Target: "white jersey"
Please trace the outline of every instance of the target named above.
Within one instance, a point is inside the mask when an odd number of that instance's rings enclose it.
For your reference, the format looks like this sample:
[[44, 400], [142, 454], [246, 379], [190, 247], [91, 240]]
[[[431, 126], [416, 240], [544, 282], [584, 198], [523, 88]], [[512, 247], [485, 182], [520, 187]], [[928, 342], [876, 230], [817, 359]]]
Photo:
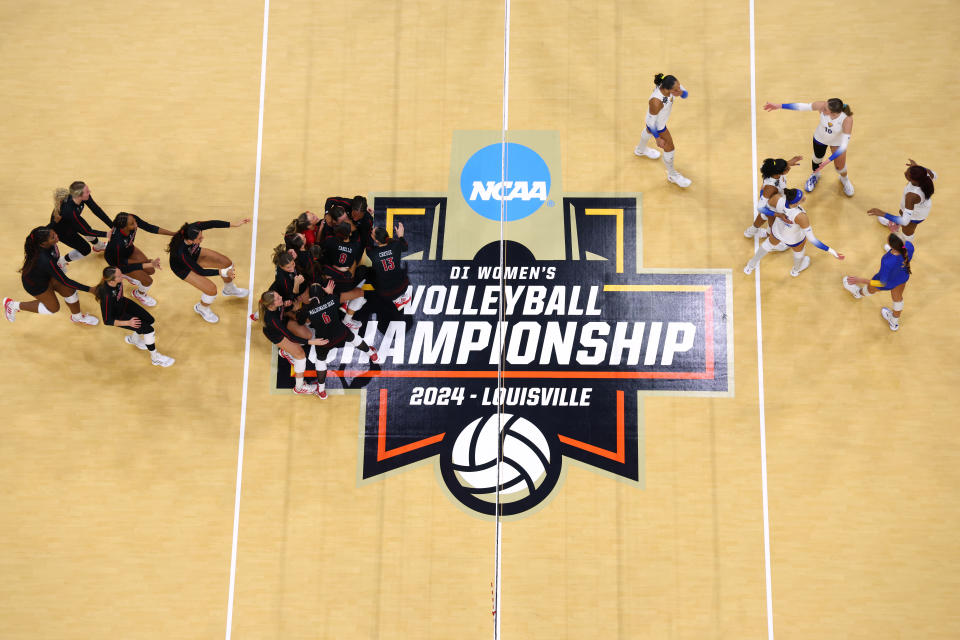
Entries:
[[814, 139], [822, 144], [833, 146], [840, 146], [842, 139], [842, 124], [847, 117], [846, 114], [842, 113], [835, 117], [829, 113], [826, 114], [820, 113], [820, 122], [814, 134]]
[[[906, 183], [900, 205], [901, 216], [905, 216], [909, 218], [911, 222], [920, 222], [926, 219], [929, 214], [931, 206], [931, 200], [926, 197], [921, 188], [910, 183]], [[917, 194], [921, 200], [913, 207], [912, 211], [906, 209], [906, 198], [909, 193]]]
[[[796, 216], [806, 211], [801, 207], [791, 208], [786, 206], [786, 198], [780, 198], [777, 204], [776, 211], [782, 215], [778, 215], [774, 222], [771, 231], [776, 238], [790, 246], [795, 246], [799, 244], [804, 240], [805, 236], [803, 229], [795, 221]], [[789, 222], [782, 219], [785, 215]]]
[[764, 188], [768, 186], [773, 186], [777, 189], [777, 193], [783, 197], [786, 186], [785, 176], [782, 175], [778, 178], [769, 177], [763, 179], [757, 203], [757, 211], [761, 212], [768, 207], [768, 198], [763, 195]]
[[[663, 106], [656, 116], [656, 126], [658, 132], [666, 127], [675, 97], [671, 95], [664, 96], [658, 86], [651, 95], [649, 99], [656, 99], [662, 102]], [[648, 115], [651, 115], [649, 110], [648, 106]]]

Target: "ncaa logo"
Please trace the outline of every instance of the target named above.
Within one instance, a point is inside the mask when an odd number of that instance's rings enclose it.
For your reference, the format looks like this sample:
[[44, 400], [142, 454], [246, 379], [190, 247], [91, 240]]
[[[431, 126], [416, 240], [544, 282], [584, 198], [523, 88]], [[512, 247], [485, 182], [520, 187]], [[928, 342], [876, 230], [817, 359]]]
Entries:
[[486, 218], [500, 221], [502, 203], [506, 202], [504, 209], [505, 221], [515, 221], [533, 214], [546, 202], [551, 186], [551, 177], [549, 169], [542, 157], [529, 147], [516, 143], [507, 143], [507, 166], [506, 179], [502, 180], [501, 166], [502, 154], [502, 144], [496, 143], [482, 148], [473, 154], [465, 164], [460, 177], [460, 186], [463, 197], [475, 212]]

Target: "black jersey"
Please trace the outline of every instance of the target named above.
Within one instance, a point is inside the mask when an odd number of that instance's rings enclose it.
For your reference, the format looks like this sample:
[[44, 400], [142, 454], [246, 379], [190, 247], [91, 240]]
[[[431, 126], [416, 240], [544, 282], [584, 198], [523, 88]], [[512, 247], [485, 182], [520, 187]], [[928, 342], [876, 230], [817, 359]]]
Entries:
[[322, 290], [319, 296], [310, 299], [306, 307], [309, 325], [314, 331], [317, 338], [323, 338], [329, 341], [323, 348], [328, 349], [342, 344], [348, 336], [347, 329], [341, 322], [339, 294], [328, 294]]
[[388, 240], [386, 245], [367, 247], [366, 252], [371, 261], [376, 274], [376, 289], [379, 294], [392, 299], [401, 294], [409, 284], [407, 273], [401, 262], [402, 252], [408, 250], [408, 245], [405, 239], [401, 237]]
[[360, 243], [352, 240], [342, 241], [335, 237], [328, 237], [323, 242], [323, 247], [326, 263], [338, 268], [350, 268], [362, 258], [362, 247]]
[[374, 244], [372, 240], [371, 235], [373, 228], [374, 222], [372, 217], [368, 211], [364, 211], [359, 219], [354, 219], [352, 212], [349, 213], [351, 221], [355, 227], [355, 230], [351, 236], [351, 240], [359, 242], [362, 246], [367, 247]]
[[[211, 277], [219, 274], [219, 269], [206, 269], [200, 266], [197, 261], [201, 250], [200, 244], [188, 244], [180, 240], [170, 252], [169, 263], [171, 269], [179, 278], [184, 279], [192, 272], [204, 276]], [[213, 228], [230, 228], [230, 223], [226, 221], [213, 220], [193, 223], [202, 230]]]
[[78, 204], [74, 202], [72, 197], [68, 196], [61, 204], [59, 212], [61, 218], [58, 223], [51, 214], [50, 228], [54, 229], [61, 236], [66, 236], [75, 233], [88, 236], [106, 237], [108, 233], [95, 230], [83, 219], [82, 215], [85, 205], [89, 205], [91, 211], [110, 228], [113, 223], [95, 201], [91, 198]]
[[274, 344], [278, 344], [285, 338], [294, 343], [302, 345], [306, 345], [308, 341], [290, 332], [286, 327], [287, 319], [283, 316], [284, 310], [282, 306], [272, 310], [267, 310], [261, 315], [262, 329], [264, 336]]
[[104, 284], [103, 293], [99, 301], [104, 324], [111, 325], [117, 320], [121, 319], [126, 315], [128, 303], [132, 302], [124, 297], [123, 284], [121, 281], [116, 287], [112, 287], [108, 284]]
[[51, 280], [55, 280], [69, 287], [86, 292], [90, 292], [90, 287], [70, 279], [60, 268], [58, 264], [60, 254], [56, 244], [46, 249], [41, 248], [32, 266], [21, 273], [21, 280], [25, 290], [31, 295], [37, 295], [44, 292], [50, 284]]
[[295, 272], [288, 272], [278, 267], [277, 266], [275, 274], [275, 279], [268, 289], [279, 294], [284, 301], [292, 301], [304, 291], [304, 282], [300, 286], [300, 292], [294, 292], [294, 279], [298, 274]]
[[147, 222], [134, 215], [138, 226], [128, 234], [119, 229], [114, 229], [104, 253], [106, 261], [109, 265], [120, 268], [122, 273], [128, 273], [141, 269], [141, 263], [128, 264], [128, 261], [133, 252], [136, 233], [140, 229], [155, 234], [159, 231], [158, 227]]
[[324, 212], [328, 213], [336, 206], [341, 206], [348, 215], [352, 208], [352, 198], [348, 198], [336, 196], [332, 196], [327, 198], [324, 205]]

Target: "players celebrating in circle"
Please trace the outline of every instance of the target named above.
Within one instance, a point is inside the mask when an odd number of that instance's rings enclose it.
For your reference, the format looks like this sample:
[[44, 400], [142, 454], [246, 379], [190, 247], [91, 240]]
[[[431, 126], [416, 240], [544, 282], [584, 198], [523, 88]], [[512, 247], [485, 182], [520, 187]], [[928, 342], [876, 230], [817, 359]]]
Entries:
[[805, 244], [807, 239], [816, 247], [843, 261], [843, 256], [817, 239], [812, 230], [806, 211], [800, 206], [807, 198], [800, 189], [786, 189], [783, 196], [776, 193], [770, 201], [770, 205], [776, 212], [776, 218], [772, 224], [770, 236], [757, 249], [755, 254], [744, 267], [744, 273], [749, 275], [758, 265], [761, 259], [770, 251], [777, 251], [776, 247], [782, 242], [793, 249], [794, 264], [790, 272], [791, 276], [796, 277], [810, 265], [810, 257], [805, 255]]
[[[813, 172], [805, 184], [806, 192], [812, 192], [820, 179], [820, 171], [833, 160], [846, 196], [850, 197], [854, 196], [854, 188], [847, 175], [846, 162], [846, 152], [851, 138], [853, 125], [853, 113], [849, 105], [838, 98], [832, 98], [828, 100], [809, 103], [790, 103], [776, 104], [768, 102], [763, 106], [766, 111], [781, 109], [804, 111], [816, 111], [820, 113], [820, 121], [814, 133], [812, 166]], [[824, 161], [828, 145], [833, 153]]]
[[792, 167], [799, 163], [801, 156], [795, 156], [789, 160], [768, 158], [764, 160], [760, 170], [762, 179], [762, 184], [756, 207], [756, 214], [753, 224], [744, 231], [744, 236], [748, 238], [757, 237], [762, 240], [767, 237], [768, 231], [762, 227], [766, 220], [772, 225], [776, 212], [769, 208], [768, 203], [770, 198], [777, 194], [782, 196], [786, 187], [786, 181], [785, 177]]
[[904, 189], [901, 200], [899, 216], [894, 216], [877, 208], [873, 208], [868, 211], [868, 215], [876, 216], [879, 223], [887, 227], [895, 233], [902, 232], [901, 238], [906, 242], [913, 242], [916, 227], [928, 217], [931, 207], [931, 199], [934, 192], [934, 186], [933, 182], [936, 178], [936, 173], [920, 165], [908, 158], [907, 169], [904, 174], [908, 182]]
[[215, 251], [199, 246], [204, 238], [203, 231], [212, 228], [222, 228], [239, 227], [249, 222], [250, 218], [244, 218], [235, 223], [215, 220], [202, 222], [186, 223], [174, 234], [167, 249], [170, 254], [169, 263], [172, 271], [181, 279], [187, 282], [201, 291], [201, 301], [194, 306], [194, 311], [209, 323], [218, 323], [219, 317], [209, 308], [217, 296], [217, 286], [208, 278], [219, 275], [224, 283], [222, 291], [225, 296], [245, 297], [249, 294], [249, 290], [238, 288], [234, 282], [235, 272], [232, 260], [228, 257]]
[[309, 385], [304, 382], [304, 377], [307, 357], [303, 347], [308, 346], [325, 344], [326, 340], [314, 338], [305, 338], [291, 331], [288, 327], [288, 321], [284, 316], [284, 301], [279, 294], [273, 291], [266, 291], [261, 294], [258, 304], [258, 316], [261, 323], [264, 336], [273, 344], [277, 346], [280, 354], [293, 366], [295, 382], [294, 392], [303, 395], [312, 395], [317, 393], [317, 385]]
[[103, 270], [101, 282], [93, 289], [93, 293], [99, 302], [104, 325], [129, 328], [133, 332], [125, 337], [125, 341], [141, 350], [146, 350], [150, 353], [152, 365], [166, 367], [171, 366], [175, 360], [158, 352], [155, 346], [154, 317], [137, 303], [124, 297], [121, 268], [110, 266]]
[[857, 299], [872, 295], [878, 291], [890, 291], [893, 303], [891, 309], [884, 306], [881, 310], [881, 316], [887, 321], [891, 331], [898, 331], [900, 324], [900, 318], [903, 308], [903, 292], [912, 272], [910, 264], [914, 253], [914, 245], [910, 242], [904, 242], [896, 233], [891, 233], [888, 238], [889, 249], [881, 259], [880, 270], [870, 279], [846, 275], [842, 280], [843, 287]]
[[56, 244], [59, 240], [57, 232], [47, 227], [37, 227], [30, 232], [24, 242], [24, 260], [20, 270], [22, 286], [35, 300], [26, 302], [21, 302], [8, 298], [3, 299], [4, 312], [7, 319], [13, 323], [17, 311], [25, 311], [42, 315], [53, 315], [61, 308], [56, 294], [61, 295], [71, 312], [70, 319], [76, 324], [97, 325], [97, 317], [81, 312], [78, 301], [78, 291], [90, 292], [90, 287], [69, 278], [58, 265], [60, 255]]
[[667, 180], [683, 188], [690, 187], [691, 180], [680, 174], [674, 167], [675, 148], [671, 132], [666, 128], [675, 98], [687, 98], [688, 93], [675, 76], [658, 73], [654, 78], [655, 88], [648, 101], [648, 112], [645, 119], [645, 129], [634, 151], [635, 155], [655, 159], [660, 157], [661, 153], [655, 149], [646, 147], [650, 137], [656, 138], [656, 145], [663, 150], [662, 158], [667, 170]]

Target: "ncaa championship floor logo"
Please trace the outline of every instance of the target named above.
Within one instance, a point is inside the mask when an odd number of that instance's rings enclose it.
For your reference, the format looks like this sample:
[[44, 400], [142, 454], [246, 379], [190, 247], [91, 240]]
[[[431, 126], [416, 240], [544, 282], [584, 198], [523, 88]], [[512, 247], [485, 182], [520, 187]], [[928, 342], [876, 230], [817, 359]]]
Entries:
[[[643, 488], [643, 397], [650, 394], [728, 396], [733, 394], [731, 288], [730, 270], [642, 270], [638, 195], [561, 195], [559, 151], [553, 132], [528, 132], [509, 153], [518, 171], [501, 181], [499, 132], [456, 132], [470, 144], [455, 144], [448, 194], [389, 194], [374, 197], [375, 220], [391, 229], [402, 220], [410, 250], [403, 257], [413, 289], [412, 300], [402, 314], [380, 302], [373, 291], [355, 317], [365, 323], [360, 333], [382, 356], [377, 364], [347, 345], [328, 364], [327, 389], [359, 390], [363, 395], [358, 476], [361, 485], [431, 460], [441, 483], [458, 504], [481, 516], [495, 516], [498, 498], [502, 516], [526, 516], [557, 492], [567, 464], [575, 463]], [[500, 266], [499, 223], [501, 202], [508, 219], [504, 267]], [[293, 387], [290, 366], [277, 356], [277, 387]], [[502, 303], [505, 322], [498, 321]]]

